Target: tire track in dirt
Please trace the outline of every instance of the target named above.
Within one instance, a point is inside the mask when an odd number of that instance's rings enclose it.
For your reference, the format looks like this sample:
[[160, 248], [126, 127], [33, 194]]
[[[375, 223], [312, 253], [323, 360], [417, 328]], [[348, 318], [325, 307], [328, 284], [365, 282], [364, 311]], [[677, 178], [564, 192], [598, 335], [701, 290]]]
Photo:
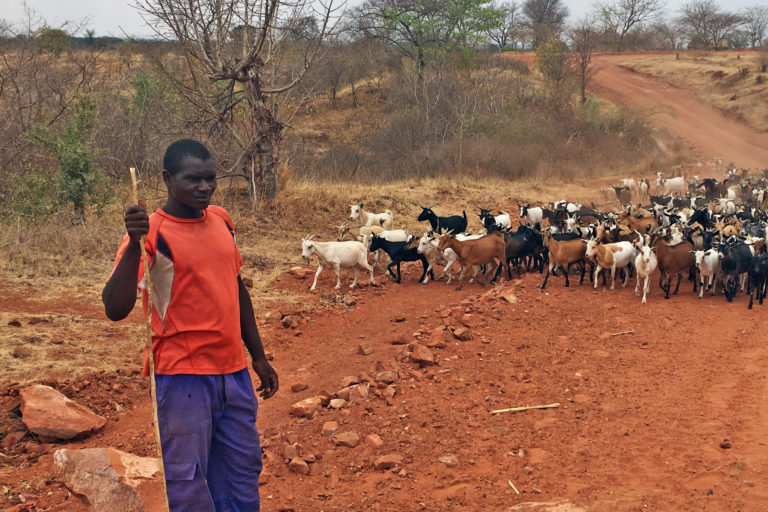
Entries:
[[[648, 112], [654, 125], [665, 128], [673, 134], [690, 143], [694, 152], [701, 160], [722, 159], [724, 164], [732, 162], [738, 167], [762, 169], [768, 167], [768, 134], [758, 132], [742, 121], [698, 99], [692, 91], [672, 85], [643, 73], [633, 71], [619, 65], [623, 62], [631, 61], [631, 54], [617, 55], [596, 55], [593, 60], [594, 72], [591, 89], [595, 94], [618, 104]], [[710, 170], [711, 177], [721, 178], [720, 171]], [[705, 166], [702, 175], [708, 172]], [[674, 54], [670, 53], [670, 58], [674, 58]]]

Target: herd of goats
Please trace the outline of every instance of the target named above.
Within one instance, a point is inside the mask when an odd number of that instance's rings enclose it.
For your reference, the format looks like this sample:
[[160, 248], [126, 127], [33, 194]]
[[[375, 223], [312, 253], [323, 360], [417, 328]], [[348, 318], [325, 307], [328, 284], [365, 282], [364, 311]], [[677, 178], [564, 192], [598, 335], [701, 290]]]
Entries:
[[[427, 284], [437, 264], [444, 268], [438, 280], [446, 276], [450, 284], [455, 261], [460, 265], [457, 290], [461, 288], [465, 272], [471, 273], [470, 284], [481, 270], [489, 274], [491, 284], [496, 281], [506, 265], [507, 279], [512, 279], [512, 266], [518, 274], [525, 270], [547, 271], [540, 288], [544, 289], [550, 277], [561, 269], [567, 287], [572, 266], [579, 270], [581, 285], [588, 265], [590, 280], [597, 289], [601, 274], [603, 285], [607, 284], [606, 272], [610, 269], [610, 289], [614, 288], [617, 271], [623, 274], [623, 287], [633, 273], [636, 277], [635, 293], [645, 304], [652, 273], [658, 268], [660, 275], [659, 286], [669, 299], [673, 276], [678, 276], [673, 294], [677, 294], [684, 273], [701, 299], [706, 288], [715, 296], [719, 274], [722, 282], [721, 291], [730, 303], [740, 289], [750, 295], [749, 306], [751, 310], [755, 297], [762, 305], [768, 283], [768, 256], [764, 242], [768, 237], [768, 169], [759, 174], [730, 169], [722, 180], [678, 177], [665, 178], [659, 171], [655, 184], [659, 195], [651, 195], [651, 184], [648, 180], [624, 179], [621, 185], [612, 187], [622, 208], [609, 212], [563, 200], [543, 207], [519, 203], [520, 223], [513, 232], [510, 213], [483, 209], [478, 213], [486, 232], [479, 234], [467, 233], [467, 214], [438, 217], [431, 207], [423, 207], [417, 221], [429, 222], [430, 229], [419, 238], [395, 227], [392, 212], [374, 213], [365, 211], [362, 203], [351, 205], [349, 221], [339, 227], [338, 241], [319, 242], [312, 235], [302, 239], [302, 258], [315, 256], [319, 263], [310, 291], [315, 290], [320, 273], [327, 267], [334, 268], [340, 289], [340, 268], [353, 268], [355, 273], [351, 288], [356, 286], [360, 269], [368, 270], [374, 285], [373, 271], [383, 251], [389, 261], [385, 270], [399, 283], [401, 262], [422, 261], [423, 271], [419, 281]], [[368, 263], [368, 253], [375, 253], [374, 267]]]

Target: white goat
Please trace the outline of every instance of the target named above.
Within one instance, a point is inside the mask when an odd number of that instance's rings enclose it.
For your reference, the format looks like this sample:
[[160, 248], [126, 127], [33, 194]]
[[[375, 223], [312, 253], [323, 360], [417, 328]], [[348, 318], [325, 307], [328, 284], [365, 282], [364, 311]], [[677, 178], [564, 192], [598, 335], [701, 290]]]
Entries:
[[657, 258], [655, 254], [648, 245], [642, 245], [635, 259], [636, 283], [635, 294], [640, 297], [639, 289], [641, 277], [644, 279], [642, 299], [642, 303], [646, 304], [646, 297], [650, 287], [650, 277], [657, 267]]
[[665, 179], [662, 172], [657, 172], [656, 185], [662, 189], [662, 195], [671, 195], [676, 193], [680, 196], [684, 196], [687, 190], [686, 182], [684, 177], [677, 177]]
[[694, 254], [696, 267], [699, 272], [699, 281], [700, 283], [699, 298], [703, 298], [704, 288], [704, 278], [708, 276], [708, 282], [707, 287], [711, 287], [711, 293], [714, 297], [716, 293], [717, 275], [720, 268], [720, 255], [718, 251], [714, 249], [710, 249], [706, 251], [699, 250], [695, 251], [690, 251]]
[[351, 221], [357, 221], [364, 226], [379, 225], [386, 230], [392, 230], [394, 227], [394, 217], [390, 210], [386, 210], [385, 212], [376, 214], [363, 210], [363, 203], [361, 202], [354, 205], [349, 205], [351, 209], [350, 218]]
[[367, 262], [367, 240], [363, 242], [354, 241], [334, 242], [318, 242], [313, 240], [314, 235], [302, 239], [302, 257], [308, 259], [313, 255], [317, 256], [319, 264], [310, 291], [314, 291], [320, 274], [325, 267], [334, 267], [337, 279], [336, 289], [341, 289], [340, 274], [340, 268], [354, 267], [355, 276], [350, 288], [355, 288], [361, 267], [370, 272], [370, 285], [375, 285], [373, 269]]

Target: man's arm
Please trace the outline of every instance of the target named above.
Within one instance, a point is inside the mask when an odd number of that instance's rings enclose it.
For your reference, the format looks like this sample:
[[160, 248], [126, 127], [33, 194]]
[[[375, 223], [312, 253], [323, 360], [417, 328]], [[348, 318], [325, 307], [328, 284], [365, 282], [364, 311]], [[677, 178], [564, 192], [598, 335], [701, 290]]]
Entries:
[[275, 394], [279, 388], [278, 375], [272, 367], [267, 361], [259, 333], [256, 324], [251, 299], [246, 287], [240, 276], [238, 275], [240, 317], [241, 335], [245, 345], [252, 358], [252, 365], [260, 379], [261, 384], [255, 391], [261, 391], [261, 396], [265, 399], [269, 398]]
[[102, 298], [106, 315], [110, 320], [118, 321], [127, 317], [133, 309], [137, 298], [136, 281], [141, 260], [141, 236], [146, 235], [149, 229], [149, 219], [144, 208], [140, 206], [131, 206], [125, 214], [125, 223], [127, 232], [130, 238], [129, 243], [112, 275], [102, 291]]

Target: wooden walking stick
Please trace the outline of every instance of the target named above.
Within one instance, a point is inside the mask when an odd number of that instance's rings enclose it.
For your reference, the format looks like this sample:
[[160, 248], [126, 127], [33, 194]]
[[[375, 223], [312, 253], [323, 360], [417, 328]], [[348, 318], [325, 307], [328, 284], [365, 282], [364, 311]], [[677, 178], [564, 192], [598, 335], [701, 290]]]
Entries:
[[[148, 354], [153, 415], [154, 431], [155, 431], [157, 452], [159, 459], [163, 496], [163, 509], [167, 512], [169, 512], [169, 508], [160, 434], [158, 418], [158, 408], [157, 404], [155, 372], [154, 356], [152, 348], [152, 330], [153, 288], [150, 275], [149, 260], [145, 247], [146, 236], [142, 236], [140, 241], [141, 251], [141, 255], [144, 271], [144, 276], [146, 281], [147, 299], [146, 331], [145, 343]], [[132, 182], [133, 200], [134, 204], [139, 204], [137, 181], [135, 168], [130, 168]]]

